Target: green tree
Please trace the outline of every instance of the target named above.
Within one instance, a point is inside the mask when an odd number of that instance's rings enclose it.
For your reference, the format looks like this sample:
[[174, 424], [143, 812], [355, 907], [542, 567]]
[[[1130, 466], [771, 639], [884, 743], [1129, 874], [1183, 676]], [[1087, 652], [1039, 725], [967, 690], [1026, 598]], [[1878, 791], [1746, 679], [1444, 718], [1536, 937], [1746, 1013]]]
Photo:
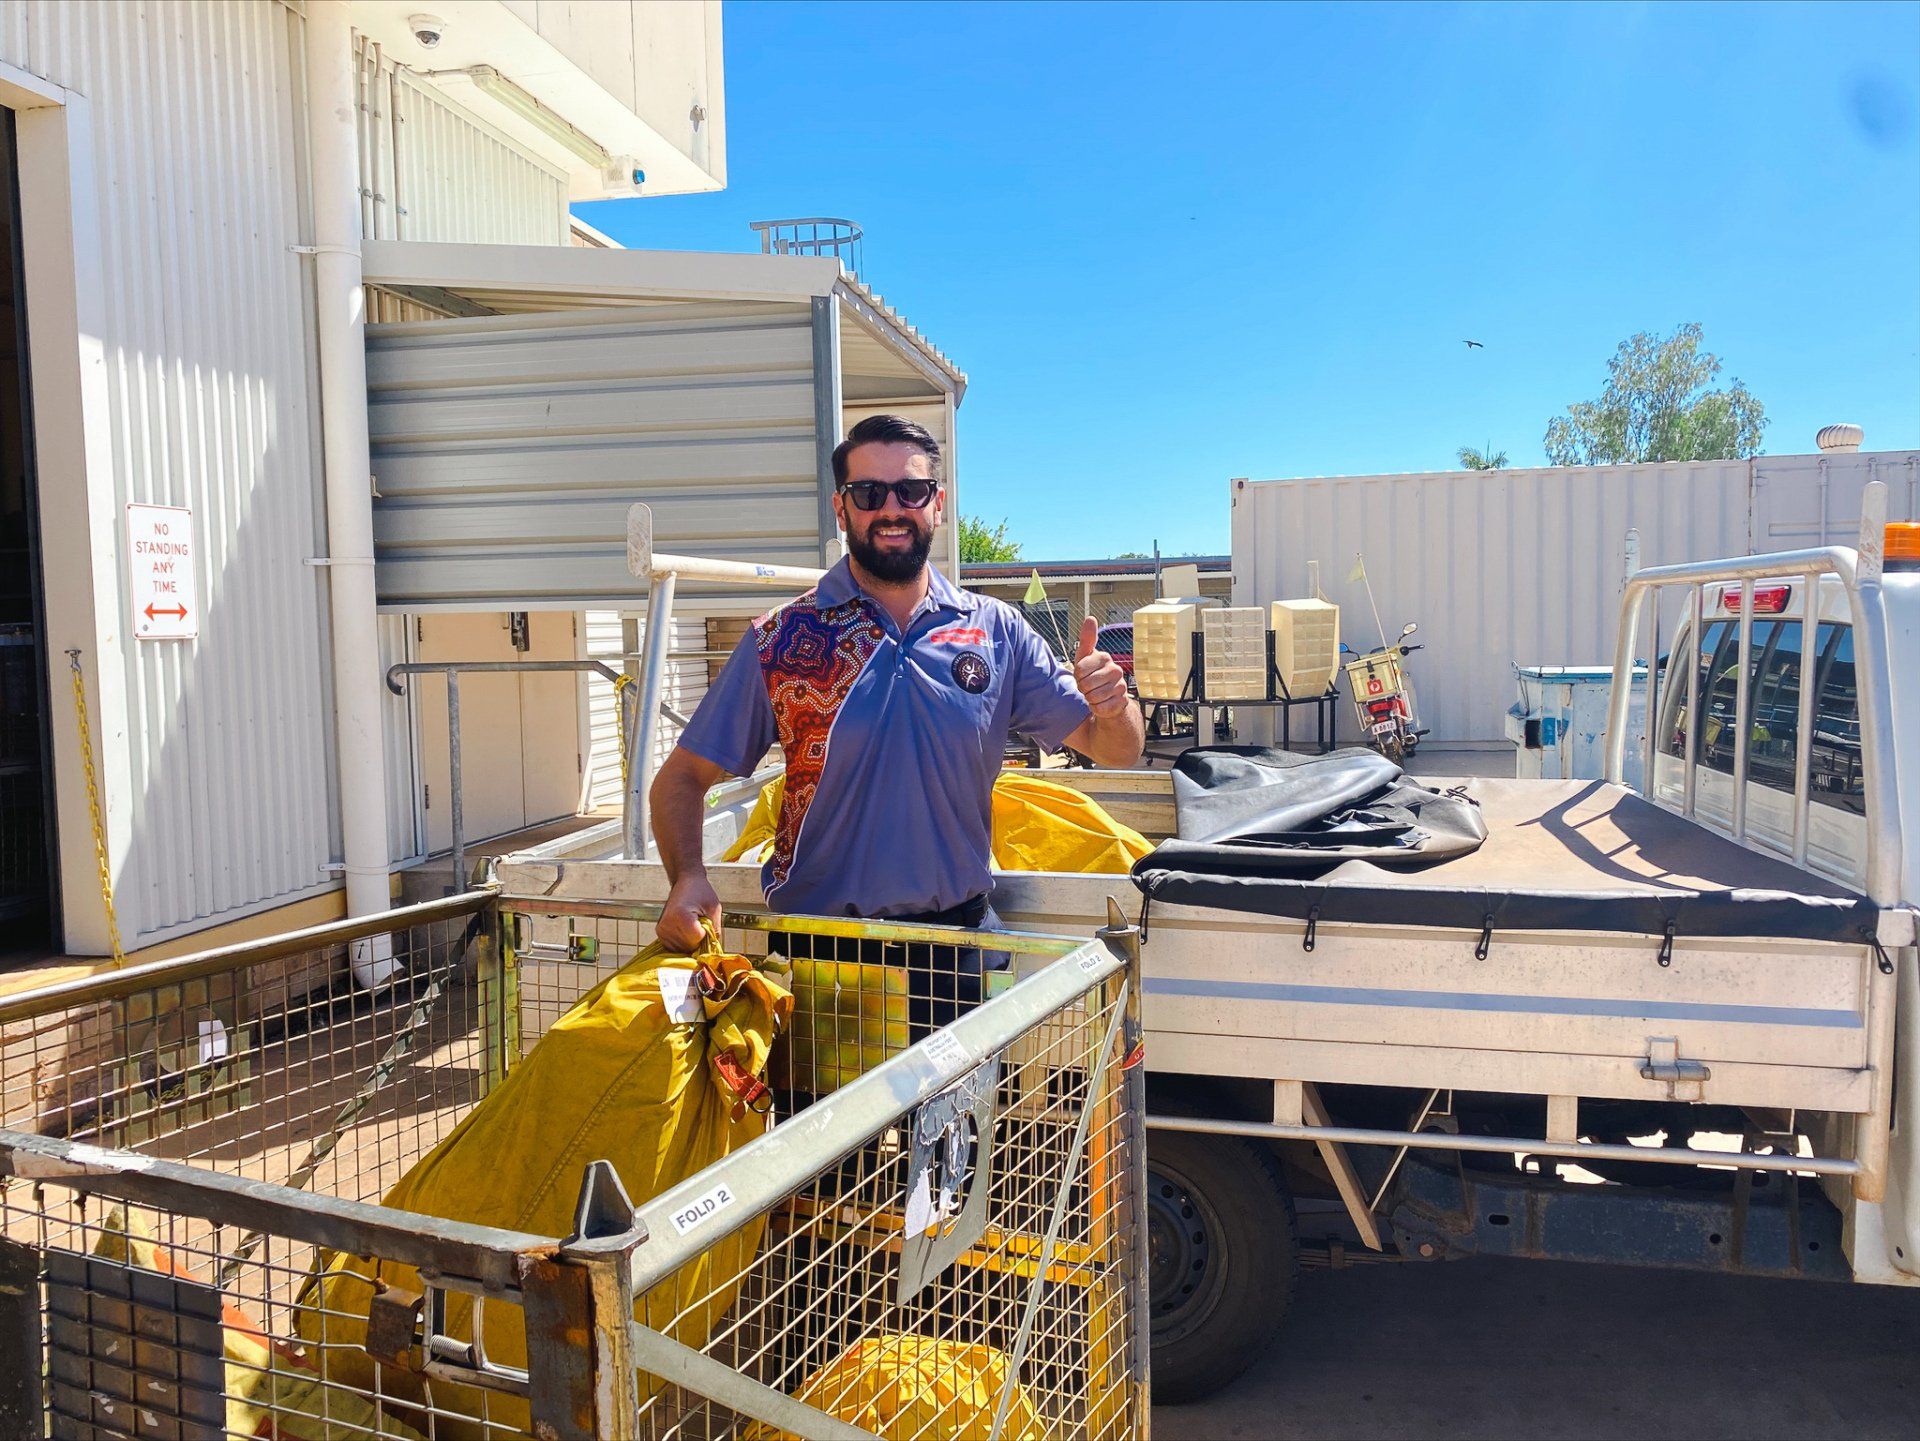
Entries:
[[1142, 560], [1152, 558], [1148, 553], [1135, 551], [1126, 551], [1117, 554], [1113, 559], [1130, 560]]
[[1457, 453], [1458, 460], [1463, 468], [1477, 471], [1502, 469], [1509, 465], [1509, 456], [1504, 450], [1492, 451], [1490, 444], [1481, 450], [1470, 446], [1462, 446]]
[[980, 519], [963, 515], [959, 519], [960, 560], [964, 563], [1012, 562], [1020, 559], [1021, 545], [1007, 538], [1008, 522], [1004, 519], [995, 526], [990, 527]]
[[1748, 458], [1758, 453], [1766, 420], [1761, 402], [1737, 379], [1724, 388], [1709, 388], [1723, 368], [1722, 360], [1702, 348], [1702, 327], [1688, 322], [1664, 339], [1649, 332], [1639, 332], [1620, 344], [1608, 365], [1608, 381], [1597, 401], [1577, 403], [1548, 423], [1544, 445], [1550, 464], [1589, 465], [1660, 461]]

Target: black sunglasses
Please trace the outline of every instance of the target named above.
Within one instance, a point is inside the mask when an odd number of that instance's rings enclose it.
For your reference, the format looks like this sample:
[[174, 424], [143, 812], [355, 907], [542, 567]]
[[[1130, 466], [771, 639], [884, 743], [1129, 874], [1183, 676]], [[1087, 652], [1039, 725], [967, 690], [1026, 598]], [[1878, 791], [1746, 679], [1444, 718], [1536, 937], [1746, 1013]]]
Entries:
[[938, 487], [938, 482], [930, 479], [912, 478], [896, 482], [854, 481], [841, 486], [841, 492], [861, 512], [873, 512], [881, 510], [890, 491], [904, 509], [921, 510], [929, 504]]

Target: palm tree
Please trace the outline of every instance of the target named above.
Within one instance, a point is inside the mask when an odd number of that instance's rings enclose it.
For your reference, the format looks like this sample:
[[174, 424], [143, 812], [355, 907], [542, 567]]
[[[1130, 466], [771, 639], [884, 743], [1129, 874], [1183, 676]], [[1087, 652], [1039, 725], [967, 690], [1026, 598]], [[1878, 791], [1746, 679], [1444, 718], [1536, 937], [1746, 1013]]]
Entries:
[[1505, 451], [1492, 451], [1490, 443], [1481, 450], [1470, 446], [1462, 446], [1456, 454], [1462, 467], [1471, 470], [1496, 470], [1508, 467], [1509, 459]]

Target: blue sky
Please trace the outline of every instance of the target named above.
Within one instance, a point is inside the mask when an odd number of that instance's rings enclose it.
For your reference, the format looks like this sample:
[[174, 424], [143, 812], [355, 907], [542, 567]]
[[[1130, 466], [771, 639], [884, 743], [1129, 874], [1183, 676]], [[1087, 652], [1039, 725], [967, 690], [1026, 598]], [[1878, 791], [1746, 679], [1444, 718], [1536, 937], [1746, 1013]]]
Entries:
[[585, 204], [579, 213], [631, 247], [752, 250], [749, 220], [794, 215], [846, 215], [866, 228], [866, 277], [970, 375], [958, 426], [965, 510], [1000, 519], [1034, 558], [1227, 548], [1229, 478], [1451, 469], [1458, 446], [1491, 441], [1518, 465], [1539, 464], [1548, 417], [1599, 393], [1614, 345], [1633, 331], [1701, 321], [1709, 345], [1767, 406], [1769, 452], [1808, 452], [1820, 424], [1860, 422], [1870, 448], [1920, 448], [1920, 5], [1283, 5], [729, 3], [725, 8], [730, 187], [721, 194]]

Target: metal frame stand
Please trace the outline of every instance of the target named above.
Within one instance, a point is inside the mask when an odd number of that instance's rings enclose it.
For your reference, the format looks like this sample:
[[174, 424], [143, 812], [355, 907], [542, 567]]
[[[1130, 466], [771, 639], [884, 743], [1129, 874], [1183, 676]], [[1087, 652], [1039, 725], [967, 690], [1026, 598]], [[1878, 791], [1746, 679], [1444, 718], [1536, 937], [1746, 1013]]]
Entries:
[[[1294, 707], [1312, 706], [1315, 713], [1317, 754], [1329, 754], [1334, 748], [1337, 736], [1337, 685], [1331, 683], [1323, 694], [1310, 697], [1294, 697], [1279, 674], [1275, 659], [1273, 632], [1266, 633], [1267, 695], [1263, 698], [1233, 698], [1219, 701], [1222, 706], [1279, 709], [1281, 717], [1281, 749], [1291, 750], [1291, 712]], [[1191, 637], [1192, 653], [1189, 671], [1177, 700], [1142, 699], [1149, 722], [1154, 711], [1168, 705], [1193, 704], [1196, 708], [1195, 745], [1212, 744], [1214, 702], [1206, 696], [1204, 684], [1204, 634], [1197, 632]]]
[[655, 553], [651, 509], [645, 504], [634, 504], [628, 512], [628, 564], [631, 574], [648, 579], [647, 622], [636, 722], [628, 728], [627, 784], [623, 804], [623, 853], [629, 860], [651, 859], [650, 792], [654, 770], [654, 734], [661, 714], [685, 724], [665, 703], [666, 669], [669, 658], [672, 610], [679, 579], [804, 590], [817, 584], [825, 570]]

